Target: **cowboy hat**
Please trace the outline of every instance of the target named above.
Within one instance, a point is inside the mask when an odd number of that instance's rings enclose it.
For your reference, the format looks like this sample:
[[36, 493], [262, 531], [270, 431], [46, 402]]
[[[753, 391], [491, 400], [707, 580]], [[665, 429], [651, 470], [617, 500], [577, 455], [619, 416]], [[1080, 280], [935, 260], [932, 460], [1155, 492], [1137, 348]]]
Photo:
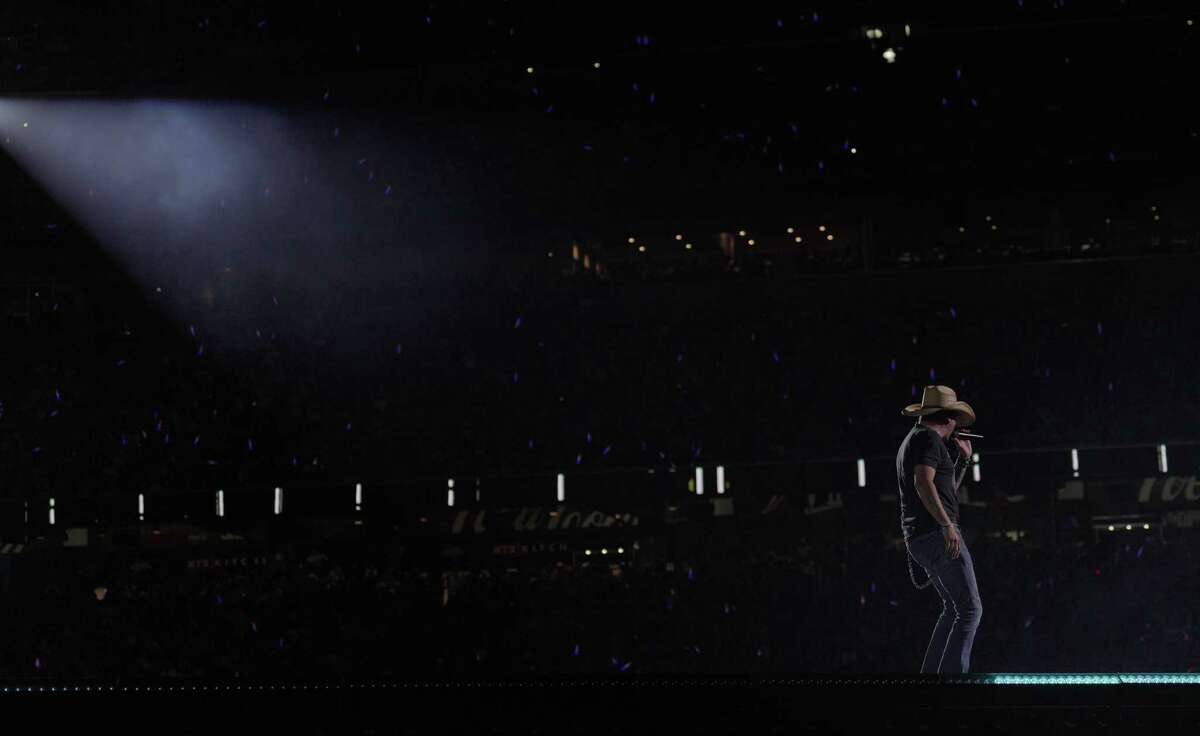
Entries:
[[969, 404], [958, 400], [955, 391], [947, 386], [933, 385], [924, 388], [921, 404], [912, 404], [902, 410], [902, 415], [907, 417], [928, 415], [940, 411], [952, 411], [964, 415], [957, 425], [961, 427], [970, 427], [976, 420], [975, 412]]

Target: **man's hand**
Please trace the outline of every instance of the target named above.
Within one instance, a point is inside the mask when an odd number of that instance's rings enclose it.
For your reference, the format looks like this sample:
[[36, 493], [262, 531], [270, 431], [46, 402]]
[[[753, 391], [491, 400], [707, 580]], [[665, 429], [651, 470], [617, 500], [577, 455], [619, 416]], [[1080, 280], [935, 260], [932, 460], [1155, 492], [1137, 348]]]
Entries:
[[958, 437], [953, 437], [954, 440], [960, 452], [960, 457], [965, 458], [968, 463], [972, 460], [973, 454], [971, 442]]
[[961, 538], [956, 527], [952, 525], [942, 528], [943, 535], [946, 545], [947, 556], [951, 559], [956, 559], [960, 556]]

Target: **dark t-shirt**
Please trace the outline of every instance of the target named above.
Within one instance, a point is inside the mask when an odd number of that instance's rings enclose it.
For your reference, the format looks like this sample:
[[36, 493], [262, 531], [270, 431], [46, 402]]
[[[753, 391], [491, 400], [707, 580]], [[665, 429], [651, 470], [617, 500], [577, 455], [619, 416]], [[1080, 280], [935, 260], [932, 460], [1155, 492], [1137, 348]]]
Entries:
[[916, 424], [901, 444], [896, 460], [902, 527], [908, 526], [910, 537], [941, 529], [940, 525], [926, 509], [916, 492], [913, 480], [915, 466], [920, 463], [935, 469], [934, 484], [947, 515], [952, 523], [957, 524], [959, 520], [958, 500], [955, 485], [955, 462], [946, 444], [934, 430], [921, 424]]

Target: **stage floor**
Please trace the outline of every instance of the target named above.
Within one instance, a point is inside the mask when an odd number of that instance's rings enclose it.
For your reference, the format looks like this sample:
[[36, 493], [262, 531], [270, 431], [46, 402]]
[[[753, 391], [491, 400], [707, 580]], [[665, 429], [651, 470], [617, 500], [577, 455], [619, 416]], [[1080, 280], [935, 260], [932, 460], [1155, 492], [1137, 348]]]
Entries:
[[73, 683], [48, 681], [0, 684], [0, 705], [8, 716], [44, 720], [51, 713], [58, 726], [122, 723], [132, 731], [169, 729], [175, 733], [222, 733], [266, 725], [296, 733], [529, 734], [662, 733], [664, 728], [690, 734], [820, 733], [905, 732], [947, 728], [954, 731], [1081, 733], [1200, 732], [1200, 675], [1161, 673], [990, 674], [946, 676], [647, 677], [540, 678], [499, 680], [446, 680], [330, 683], [238, 682]]

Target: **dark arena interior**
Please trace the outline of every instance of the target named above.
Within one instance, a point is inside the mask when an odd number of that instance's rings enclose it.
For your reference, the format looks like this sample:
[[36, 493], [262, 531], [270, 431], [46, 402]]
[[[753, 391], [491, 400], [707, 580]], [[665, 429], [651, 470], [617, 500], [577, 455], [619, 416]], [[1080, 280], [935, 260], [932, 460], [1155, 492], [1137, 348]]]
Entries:
[[834, 2], [742, 5], [435, 1], [415, 3], [41, 0], [0, 6], [0, 346], [0, 706], [9, 732], [416, 734], [759, 733], [1185, 733], [1200, 727], [1200, 399], [1196, 362], [1200, 354], [1200, 117], [1194, 115], [1200, 12], [1186, 4], [1129, 0], [1010, 0], [978, 3]]

